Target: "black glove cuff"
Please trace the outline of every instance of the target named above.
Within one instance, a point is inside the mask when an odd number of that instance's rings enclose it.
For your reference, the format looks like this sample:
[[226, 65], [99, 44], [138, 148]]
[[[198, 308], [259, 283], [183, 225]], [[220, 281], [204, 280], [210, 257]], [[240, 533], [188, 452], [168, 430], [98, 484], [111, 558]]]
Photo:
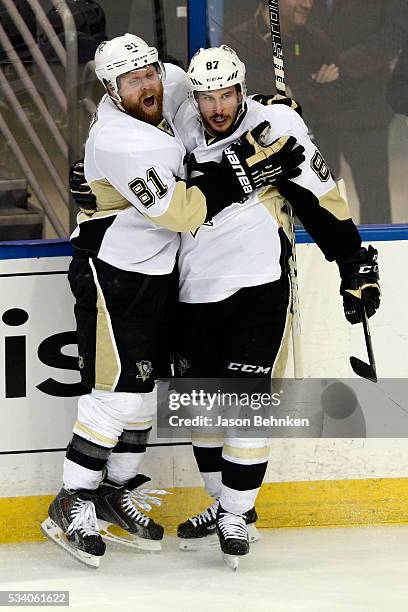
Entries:
[[187, 180], [187, 188], [194, 186], [198, 187], [204, 195], [206, 199], [207, 210], [206, 221], [209, 220], [228, 206], [234, 203], [244, 201], [242, 188], [236, 180], [229, 169], [218, 163], [218, 168], [207, 174], [192, 178]]
[[363, 280], [369, 279], [373, 281], [379, 281], [379, 273], [378, 264], [376, 260], [378, 254], [376, 250], [370, 245], [368, 249], [362, 247], [352, 255], [346, 258], [337, 261], [341, 279], [357, 278]]

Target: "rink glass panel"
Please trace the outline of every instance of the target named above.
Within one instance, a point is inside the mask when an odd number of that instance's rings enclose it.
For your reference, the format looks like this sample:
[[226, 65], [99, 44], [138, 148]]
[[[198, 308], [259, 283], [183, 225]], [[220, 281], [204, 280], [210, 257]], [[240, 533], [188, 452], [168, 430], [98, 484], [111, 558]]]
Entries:
[[[389, 3], [380, 1], [371, 2], [340, 0], [334, 2], [332, 16], [325, 15], [326, 0], [315, 0], [309, 13], [299, 1], [297, 10], [304, 11], [306, 27], [298, 21], [296, 33], [288, 36], [288, 27], [300, 16], [284, 8], [297, 3], [279, 0], [286, 82], [289, 94], [302, 104], [304, 118], [310, 132], [336, 177], [344, 179], [353, 220], [363, 224], [404, 223], [408, 221], [406, 198], [408, 179], [406, 170], [408, 159], [408, 65], [406, 48], [399, 63], [400, 49], [406, 39], [403, 29], [408, 21], [406, 3], [395, 1], [399, 8], [393, 12]], [[208, 39], [211, 46], [226, 43], [236, 50], [247, 67], [247, 83], [249, 93], [275, 93], [275, 83], [268, 11], [263, 19], [263, 7], [268, 3], [257, 0], [208, 0]], [[331, 82], [318, 84], [311, 78], [325, 62], [340, 64], [340, 77]], [[342, 8], [351, 4], [354, 15], [346, 18]], [[361, 58], [357, 52], [358, 45], [367, 45]]]
[[[104, 90], [86, 63], [93, 58], [94, 50], [100, 41], [120, 35], [126, 32], [135, 33], [160, 49], [163, 59], [176, 62], [184, 68], [187, 64], [187, 33], [186, 0], [166, 0], [158, 3], [151, 0], [120, 0], [97, 0], [105, 16], [105, 36], [102, 21], [98, 19], [97, 12], [78, 13], [76, 21], [79, 32], [78, 74], [77, 81], [70, 90], [78, 104], [78, 121], [79, 127], [78, 150], [73, 159], [83, 156], [83, 144], [87, 136], [92, 104], [97, 104]], [[12, 149], [10, 139], [4, 132], [0, 130], [0, 242], [58, 237], [43, 212], [35, 193]], [[60, 191], [56, 187], [56, 182], [40, 157], [16, 112], [16, 106], [13, 101], [7, 98], [4, 88], [0, 86], [0, 111], [3, 121], [9, 128], [37, 181], [56, 213], [64, 229], [61, 236], [68, 236], [70, 232], [69, 210]], [[27, 118], [29, 126], [36, 132], [67, 193], [69, 164], [66, 157], [60, 149], [24, 83], [0, 43], [0, 67]], [[5, 4], [0, 2], [0, 23], [8, 35], [12, 45], [56, 124], [56, 128], [66, 141], [69, 130], [69, 119], [61, 107], [24, 41], [19, 33]], [[13, 0], [31, 33], [43, 52], [47, 62], [65, 94], [65, 71], [38, 23], [26, 0]], [[51, 0], [38, 0], [53, 25], [57, 23], [57, 30], [62, 41], [64, 37]], [[159, 4], [162, 8], [161, 18], [154, 8]], [[87, 106], [83, 101], [84, 97], [88, 99]]]
[[[322, 152], [338, 178], [345, 179], [352, 216], [356, 222], [403, 223], [408, 221], [405, 195], [408, 190], [408, 175], [405, 170], [408, 159], [408, 131], [406, 117], [408, 102], [408, 80], [403, 62], [398, 62], [398, 51], [388, 63], [388, 74], [396, 66], [391, 89], [387, 84], [372, 91], [365, 101], [366, 114], [385, 101], [385, 94], [393, 104], [395, 112], [388, 106], [388, 120], [374, 124], [367, 130], [362, 130], [362, 121], [347, 132], [348, 149], [361, 151], [363, 173], [359, 171], [357, 188], [353, 169], [335, 145], [339, 124], [338, 115], [351, 106], [350, 117], [355, 119], [358, 113], [353, 113], [353, 94], [364, 92], [364, 82], [358, 79], [333, 94], [330, 103], [322, 104], [325, 95], [309, 96], [304, 82], [310, 78], [310, 71], [297, 71], [302, 77], [300, 85], [291, 74], [289, 56], [294, 53], [300, 62], [307, 53], [307, 49], [286, 44], [284, 39], [287, 83], [292, 93], [303, 105], [305, 119]], [[208, 19], [207, 44], [216, 45], [226, 42], [236, 49], [247, 65], [248, 92], [274, 93], [274, 79], [271, 47], [267, 23], [262, 22], [262, 3], [257, 0], [207, 0]], [[98, 0], [106, 18], [106, 36], [110, 38], [128, 31], [136, 33], [163, 50], [165, 55], [188, 67], [188, 44], [186, 11], [187, 0], [162, 0], [162, 27], [165, 37], [160, 39], [159, 15], [155, 8], [158, 3], [152, 0], [129, 1]], [[33, 190], [13, 152], [7, 137], [2, 133], [0, 140], [0, 241], [57, 237], [43, 213]], [[15, 106], [0, 87], [0, 112], [62, 224], [65, 229], [64, 235], [69, 235], [69, 216], [67, 207], [46, 167], [40, 159], [15, 111]], [[32, 100], [27, 88], [3, 52], [0, 56], [1, 68], [28, 119], [29, 124], [39, 136], [63, 183], [67, 185], [68, 164]], [[30, 59], [30, 52], [16, 30], [5, 4], [0, 4], [0, 22], [10, 37], [13, 45], [62, 135], [66, 138], [68, 130], [67, 115], [62, 111], [37, 65]], [[90, 39], [80, 42], [78, 81], [74, 91], [79, 107], [79, 143], [86, 139], [90, 113], [81, 101], [85, 97], [95, 104], [100, 98], [102, 89], [89, 70], [84, 79], [85, 63], [91, 56], [85, 52]], [[14, 5], [19, 9], [35, 39], [41, 40], [41, 29], [27, 7], [27, 0], [15, 0]], [[46, 50], [46, 59], [64, 89], [64, 71], [59, 61]], [[323, 0], [315, 0], [312, 14], [307, 16], [307, 22], [322, 25], [319, 13]], [[367, 203], [363, 212], [358, 191], [362, 183], [371, 194], [374, 204]], [[377, 169], [372, 155], [385, 150], [389, 152], [389, 163]], [[382, 128], [382, 142], [387, 145], [375, 146], [375, 131]], [[52, 9], [51, 0], [39, 0], [46, 13]], [[381, 194], [387, 191], [389, 181], [390, 206]], [[373, 17], [366, 14], [363, 26], [368, 28]], [[248, 22], [252, 22], [245, 36], [239, 30]], [[335, 90], [340, 82], [328, 85]], [[90, 29], [99, 31], [95, 22]], [[192, 31], [196, 27], [192, 13]], [[405, 16], [400, 14], [400, 21], [404, 24]], [[374, 220], [369, 212], [375, 209]], [[281, 0], [281, 14], [285, 0]], [[349, 18], [348, 27], [354, 24]], [[78, 157], [83, 153], [79, 146]], [[363, 131], [367, 140], [362, 139]], [[85, 79], [85, 87], [80, 86]]]

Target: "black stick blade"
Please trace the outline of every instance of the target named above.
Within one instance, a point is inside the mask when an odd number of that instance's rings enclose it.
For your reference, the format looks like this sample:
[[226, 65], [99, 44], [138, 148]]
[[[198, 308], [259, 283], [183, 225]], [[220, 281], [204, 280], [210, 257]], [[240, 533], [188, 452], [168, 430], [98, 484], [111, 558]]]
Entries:
[[353, 370], [357, 375], [361, 377], [369, 380], [377, 384], [377, 377], [375, 368], [371, 365], [366, 363], [359, 359], [351, 355], [350, 360], [350, 364]]

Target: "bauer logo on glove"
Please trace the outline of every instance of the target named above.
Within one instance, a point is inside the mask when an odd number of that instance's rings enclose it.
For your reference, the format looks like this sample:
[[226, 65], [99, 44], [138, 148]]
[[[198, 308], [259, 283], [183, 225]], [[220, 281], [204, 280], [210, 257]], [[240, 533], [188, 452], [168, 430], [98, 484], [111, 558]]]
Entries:
[[230, 146], [223, 151], [232, 167], [235, 171], [237, 177], [243, 189], [244, 193], [249, 194], [254, 190], [249, 179], [244, 170], [237, 155]]
[[300, 165], [305, 159], [303, 146], [299, 145], [293, 136], [283, 136], [267, 146], [266, 143], [270, 130], [270, 125], [268, 121], [263, 121], [253, 129], [243, 134], [237, 143], [233, 144], [224, 151], [222, 163], [230, 165], [245, 194], [249, 193], [255, 189], [270, 185], [275, 185], [280, 181], [298, 177], [301, 173]]

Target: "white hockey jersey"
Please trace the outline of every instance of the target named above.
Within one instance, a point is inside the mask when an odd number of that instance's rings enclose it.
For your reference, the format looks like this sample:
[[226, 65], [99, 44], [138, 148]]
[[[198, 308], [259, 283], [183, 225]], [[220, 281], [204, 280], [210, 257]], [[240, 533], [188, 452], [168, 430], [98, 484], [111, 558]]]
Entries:
[[79, 225], [71, 237], [74, 247], [97, 255], [99, 259], [121, 269], [148, 274], [167, 274], [173, 269], [180, 239], [178, 231], [198, 227], [204, 220], [206, 211], [205, 200], [200, 191], [194, 188], [189, 195], [183, 180], [185, 149], [173, 126], [172, 119], [181, 101], [186, 96], [185, 75], [181, 69], [167, 65], [167, 76], [164, 86], [164, 119], [158, 127], [136, 119], [118, 109], [107, 94], [102, 99], [91, 127], [85, 150], [85, 176], [97, 199], [97, 211], [92, 216], [81, 212], [78, 216]]
[[[266, 283], [279, 279], [282, 272], [280, 263], [281, 243], [278, 228], [287, 226], [288, 218], [282, 210], [285, 200], [274, 187], [256, 190], [243, 204], [236, 203], [224, 209], [196, 231], [182, 234], [179, 255], [180, 285], [180, 302], [199, 303], [220, 301], [242, 288]], [[349, 217], [348, 207], [338, 194], [335, 184], [323, 159], [308, 135], [307, 128], [300, 116], [285, 105], [264, 106], [252, 100], [247, 100], [247, 113], [233, 134], [223, 139], [210, 138], [204, 130], [192, 105], [186, 101], [180, 108], [175, 119], [175, 125], [189, 154], [193, 153], [197, 163], [221, 160], [223, 150], [245, 132], [267, 119], [271, 124], [270, 143], [284, 135], [292, 135], [305, 149], [305, 160], [300, 167], [303, 173], [293, 181], [315, 194], [321, 206], [330, 209], [333, 201], [340, 203], [341, 213], [345, 219]], [[220, 198], [223, 198], [223, 185], [219, 185]]]

